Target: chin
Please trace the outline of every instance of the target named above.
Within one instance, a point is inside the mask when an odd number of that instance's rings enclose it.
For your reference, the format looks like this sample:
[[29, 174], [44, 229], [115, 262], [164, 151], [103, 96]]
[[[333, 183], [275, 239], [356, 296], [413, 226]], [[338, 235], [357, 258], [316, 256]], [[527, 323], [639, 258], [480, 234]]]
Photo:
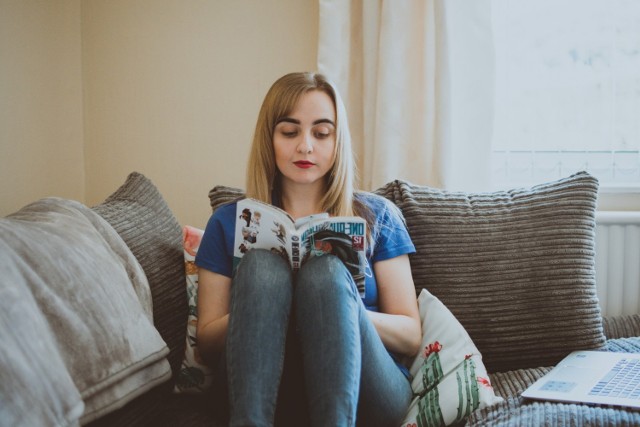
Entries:
[[323, 182], [323, 181], [322, 177], [296, 176], [283, 176], [284, 179], [289, 182], [293, 184], [302, 185], [309, 185], [316, 184], [319, 182]]

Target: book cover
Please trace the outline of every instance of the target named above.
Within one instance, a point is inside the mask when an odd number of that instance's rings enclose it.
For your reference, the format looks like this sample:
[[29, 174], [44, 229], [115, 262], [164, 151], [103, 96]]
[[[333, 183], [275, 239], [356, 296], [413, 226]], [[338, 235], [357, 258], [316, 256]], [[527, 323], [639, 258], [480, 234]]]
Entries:
[[365, 273], [367, 269], [366, 250], [366, 221], [360, 217], [331, 217], [325, 213], [306, 217], [295, 220], [283, 210], [254, 199], [246, 198], [237, 202], [237, 213], [234, 244], [234, 269], [246, 252], [254, 248], [266, 249], [279, 254], [289, 262], [293, 271], [297, 271], [309, 257], [330, 253], [340, 258], [353, 277], [361, 296], [364, 296]]

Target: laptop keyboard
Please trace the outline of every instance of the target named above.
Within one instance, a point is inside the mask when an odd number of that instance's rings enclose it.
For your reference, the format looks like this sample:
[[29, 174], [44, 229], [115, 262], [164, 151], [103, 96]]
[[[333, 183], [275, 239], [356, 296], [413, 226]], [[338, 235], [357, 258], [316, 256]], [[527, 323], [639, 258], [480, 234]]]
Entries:
[[622, 359], [614, 366], [610, 372], [595, 385], [589, 393], [590, 395], [599, 396], [619, 397], [635, 399], [640, 399], [640, 359]]

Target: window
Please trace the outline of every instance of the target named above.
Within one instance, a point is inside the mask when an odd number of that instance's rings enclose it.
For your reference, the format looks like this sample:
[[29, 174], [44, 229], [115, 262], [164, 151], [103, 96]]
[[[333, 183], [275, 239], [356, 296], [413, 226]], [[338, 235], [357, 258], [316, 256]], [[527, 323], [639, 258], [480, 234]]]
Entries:
[[586, 170], [599, 178], [602, 187], [640, 188], [640, 0], [538, 0], [532, 1], [492, 0], [492, 19], [495, 53], [495, 95], [492, 149], [492, 180], [495, 187], [532, 184], [556, 179], [579, 170]]

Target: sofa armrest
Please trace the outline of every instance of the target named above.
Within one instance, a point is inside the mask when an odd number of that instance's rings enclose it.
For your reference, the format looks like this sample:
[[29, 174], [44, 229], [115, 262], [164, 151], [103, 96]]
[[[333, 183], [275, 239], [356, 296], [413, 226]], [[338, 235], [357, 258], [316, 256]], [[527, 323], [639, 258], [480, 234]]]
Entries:
[[632, 337], [636, 337], [640, 336], [640, 314], [608, 316], [603, 317], [603, 324], [604, 334], [607, 339], [611, 339]]

